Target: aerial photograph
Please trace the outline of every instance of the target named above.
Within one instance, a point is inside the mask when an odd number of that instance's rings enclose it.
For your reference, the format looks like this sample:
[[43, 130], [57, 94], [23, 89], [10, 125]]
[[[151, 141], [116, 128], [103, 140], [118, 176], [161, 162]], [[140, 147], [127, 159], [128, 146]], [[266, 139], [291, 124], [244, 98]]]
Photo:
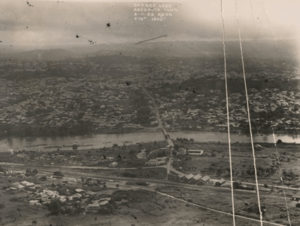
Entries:
[[63, 0], [0, 0], [0, 226], [197, 226], [300, 226], [300, 0], [200, 0], [148, 1]]

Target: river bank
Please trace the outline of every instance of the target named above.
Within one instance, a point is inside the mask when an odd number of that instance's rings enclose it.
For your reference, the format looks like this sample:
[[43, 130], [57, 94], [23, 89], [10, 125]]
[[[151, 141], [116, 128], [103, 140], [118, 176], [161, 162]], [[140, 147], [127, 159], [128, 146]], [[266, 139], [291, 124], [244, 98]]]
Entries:
[[[82, 146], [87, 146], [91, 148], [111, 147], [115, 144], [121, 146], [131, 144], [152, 142], [159, 141], [163, 141], [165, 138], [160, 130], [156, 132], [144, 132], [120, 134], [103, 134], [80, 136], [45, 137], [33, 137], [23, 138], [13, 137], [2, 139], [0, 141], [0, 151], [6, 151], [10, 149], [17, 150], [23, 150], [50, 151], [55, 150], [58, 148], [70, 149], [71, 151], [73, 145]], [[187, 131], [180, 131], [176, 132], [172, 131], [168, 131], [168, 133], [172, 139], [180, 138], [193, 139], [197, 142], [228, 142], [228, 137], [227, 133], [219, 132], [209, 132]], [[281, 139], [284, 143], [300, 143], [300, 135], [296, 134], [275, 134], [275, 140]], [[257, 135], [253, 134], [254, 142], [263, 143], [274, 143], [274, 138], [272, 134], [262, 135]], [[250, 136], [243, 134], [231, 134], [231, 142], [250, 143]]]

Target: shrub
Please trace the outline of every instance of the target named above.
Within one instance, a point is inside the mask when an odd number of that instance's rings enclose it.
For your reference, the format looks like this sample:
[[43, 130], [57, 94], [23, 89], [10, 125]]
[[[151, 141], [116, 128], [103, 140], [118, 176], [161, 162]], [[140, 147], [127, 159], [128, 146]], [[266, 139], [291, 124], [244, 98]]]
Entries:
[[276, 143], [277, 144], [281, 144], [282, 142], [281, 138], [280, 140], [279, 138]]
[[0, 204], [0, 209], [4, 209], [5, 207], [5, 205], [4, 204]]
[[64, 175], [59, 171], [55, 171], [53, 174], [54, 176], [63, 177]]
[[51, 215], [58, 215], [58, 214], [63, 212], [62, 208], [62, 204], [60, 200], [56, 199], [52, 199], [50, 203], [46, 204], [46, 206]]

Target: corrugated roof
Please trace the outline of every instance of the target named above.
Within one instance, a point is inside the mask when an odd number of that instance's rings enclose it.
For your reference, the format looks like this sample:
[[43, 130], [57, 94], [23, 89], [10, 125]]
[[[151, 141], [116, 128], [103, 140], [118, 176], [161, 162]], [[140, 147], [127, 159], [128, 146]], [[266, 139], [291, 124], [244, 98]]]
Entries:
[[225, 182], [225, 178], [224, 180], [223, 178], [218, 181], [220, 183], [224, 183]]
[[197, 174], [197, 175], [193, 177], [193, 179], [198, 180], [203, 176], [199, 174]]
[[194, 177], [194, 175], [193, 174], [190, 174], [185, 176], [187, 179], [190, 179]]
[[177, 177], [181, 178], [185, 176], [185, 174], [181, 173], [177, 175], [179, 176]]
[[207, 181], [211, 178], [209, 176], [205, 176], [201, 178], [203, 181]]

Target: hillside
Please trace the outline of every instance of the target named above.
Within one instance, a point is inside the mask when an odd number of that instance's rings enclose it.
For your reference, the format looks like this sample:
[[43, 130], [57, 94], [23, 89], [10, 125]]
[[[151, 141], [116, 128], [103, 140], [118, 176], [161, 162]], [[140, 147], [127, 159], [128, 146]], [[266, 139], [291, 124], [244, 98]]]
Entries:
[[[146, 42], [138, 44], [132, 43], [101, 44], [82, 46], [76, 46], [53, 49], [40, 49], [28, 51], [10, 52], [7, 49], [0, 54], [0, 58], [4, 59], [19, 60], [26, 60], [30, 61], [41, 60], [52, 61], [63, 60], [68, 58], [89, 57], [114, 55], [140, 57], [154, 57], [158, 58], [163, 57], [203, 57], [207, 59], [218, 57], [223, 57], [223, 46], [221, 41], [176, 41], [172, 42]], [[242, 42], [243, 46], [244, 58], [269, 59], [280, 58], [293, 59], [295, 46], [290, 40], [281, 40], [273, 41], [269, 40], [249, 41], [247, 40]], [[236, 58], [240, 59], [240, 52], [239, 41], [236, 40], [232, 41], [226, 41], [226, 53], [227, 57]]]

